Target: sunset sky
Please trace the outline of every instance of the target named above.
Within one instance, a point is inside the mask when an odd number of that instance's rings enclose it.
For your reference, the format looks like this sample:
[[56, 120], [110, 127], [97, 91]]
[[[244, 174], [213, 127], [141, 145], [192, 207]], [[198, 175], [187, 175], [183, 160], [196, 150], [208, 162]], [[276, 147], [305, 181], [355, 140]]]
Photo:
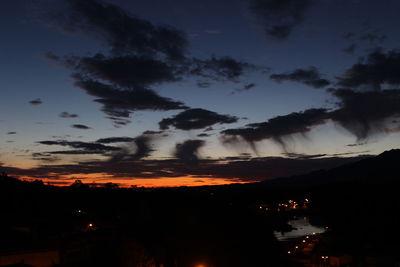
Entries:
[[20, 178], [39, 179], [64, 186], [79, 178], [85, 183], [100, 183], [113, 182], [121, 185], [156, 186], [204, 185], [257, 181], [333, 167], [394, 148], [400, 148], [400, 31], [399, 0], [209, 0], [199, 1], [167, 0], [112, 0], [105, 1], [85, 0], [2, 0], [0, 4], [0, 31], [2, 35], [0, 50], [1, 86], [0, 111], [0, 171]]

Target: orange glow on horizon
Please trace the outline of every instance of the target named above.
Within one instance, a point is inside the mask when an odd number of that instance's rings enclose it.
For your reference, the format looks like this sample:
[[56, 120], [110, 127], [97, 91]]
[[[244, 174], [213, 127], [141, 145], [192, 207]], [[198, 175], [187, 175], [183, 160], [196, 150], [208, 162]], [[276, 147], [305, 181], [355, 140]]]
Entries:
[[[247, 183], [249, 182], [239, 181], [235, 179], [210, 177], [195, 177], [191, 176], [173, 177], [147, 178], [140, 177], [136, 178], [118, 178], [102, 173], [96, 174], [79, 174], [63, 176], [59, 176], [59, 178], [45, 178], [37, 179], [55, 186], [69, 186], [77, 180], [81, 180], [84, 184], [93, 185], [98, 185], [100, 186], [107, 183], [114, 183], [124, 188], [135, 187], [144, 187], [149, 188], [166, 187], [197, 186], [224, 185], [238, 183]], [[19, 179], [23, 180], [32, 181], [36, 179], [24, 176], [20, 176]]]

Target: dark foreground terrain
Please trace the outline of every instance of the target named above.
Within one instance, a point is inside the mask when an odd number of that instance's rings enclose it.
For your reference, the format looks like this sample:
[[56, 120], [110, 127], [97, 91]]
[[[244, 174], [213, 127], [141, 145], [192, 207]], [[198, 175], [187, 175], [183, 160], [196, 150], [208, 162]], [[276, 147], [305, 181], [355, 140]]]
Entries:
[[[392, 150], [375, 157], [330, 170], [324, 170], [301, 176], [284, 178], [253, 184], [209, 187], [159, 189], [119, 188], [112, 184], [94, 188], [77, 181], [68, 187], [57, 187], [46, 185], [39, 181], [31, 182], [20, 181], [4, 174], [0, 176], [0, 236], [0, 266], [105, 266], [204, 267], [307, 266], [399, 266], [400, 210], [399, 182], [400, 166], [400, 151]], [[307, 216], [311, 224], [326, 229], [324, 233], [313, 236], [301, 237], [284, 242], [278, 241], [274, 235], [274, 230], [284, 233], [293, 230], [288, 223], [293, 217]]]

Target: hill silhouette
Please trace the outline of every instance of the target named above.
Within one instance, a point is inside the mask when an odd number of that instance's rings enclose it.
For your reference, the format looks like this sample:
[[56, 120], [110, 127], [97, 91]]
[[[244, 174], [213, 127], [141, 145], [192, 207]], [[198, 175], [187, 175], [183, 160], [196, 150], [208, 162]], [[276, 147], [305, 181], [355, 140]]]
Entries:
[[320, 170], [308, 174], [302, 175], [278, 178], [273, 180], [264, 181], [259, 183], [260, 187], [300, 188], [343, 183], [356, 184], [396, 184], [400, 183], [399, 175], [400, 173], [400, 149], [395, 149], [386, 151], [374, 157], [366, 158], [353, 163], [346, 164], [342, 166], [327, 170]]

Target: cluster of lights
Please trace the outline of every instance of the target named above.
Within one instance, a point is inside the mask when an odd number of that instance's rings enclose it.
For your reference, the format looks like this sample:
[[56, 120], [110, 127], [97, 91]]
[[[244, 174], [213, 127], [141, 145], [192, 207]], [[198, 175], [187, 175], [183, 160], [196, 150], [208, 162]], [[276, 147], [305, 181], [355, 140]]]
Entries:
[[307, 197], [303, 201], [297, 202], [293, 200], [288, 200], [287, 202], [279, 203], [275, 207], [269, 207], [266, 205], [260, 205], [259, 208], [260, 210], [264, 210], [265, 209], [267, 211], [274, 210], [278, 211], [287, 210], [293, 210], [301, 208], [305, 209], [306, 208], [307, 208], [310, 201]]
[[[289, 255], [297, 251], [299, 251], [297, 250], [301, 247], [298, 245], [296, 245], [292, 251], [290, 250], [287, 252]], [[310, 240], [310, 236], [307, 235], [301, 242], [304, 246], [306, 242], [307, 244], [307, 240], [311, 241]], [[314, 232], [311, 234], [315, 236], [317, 234]]]

